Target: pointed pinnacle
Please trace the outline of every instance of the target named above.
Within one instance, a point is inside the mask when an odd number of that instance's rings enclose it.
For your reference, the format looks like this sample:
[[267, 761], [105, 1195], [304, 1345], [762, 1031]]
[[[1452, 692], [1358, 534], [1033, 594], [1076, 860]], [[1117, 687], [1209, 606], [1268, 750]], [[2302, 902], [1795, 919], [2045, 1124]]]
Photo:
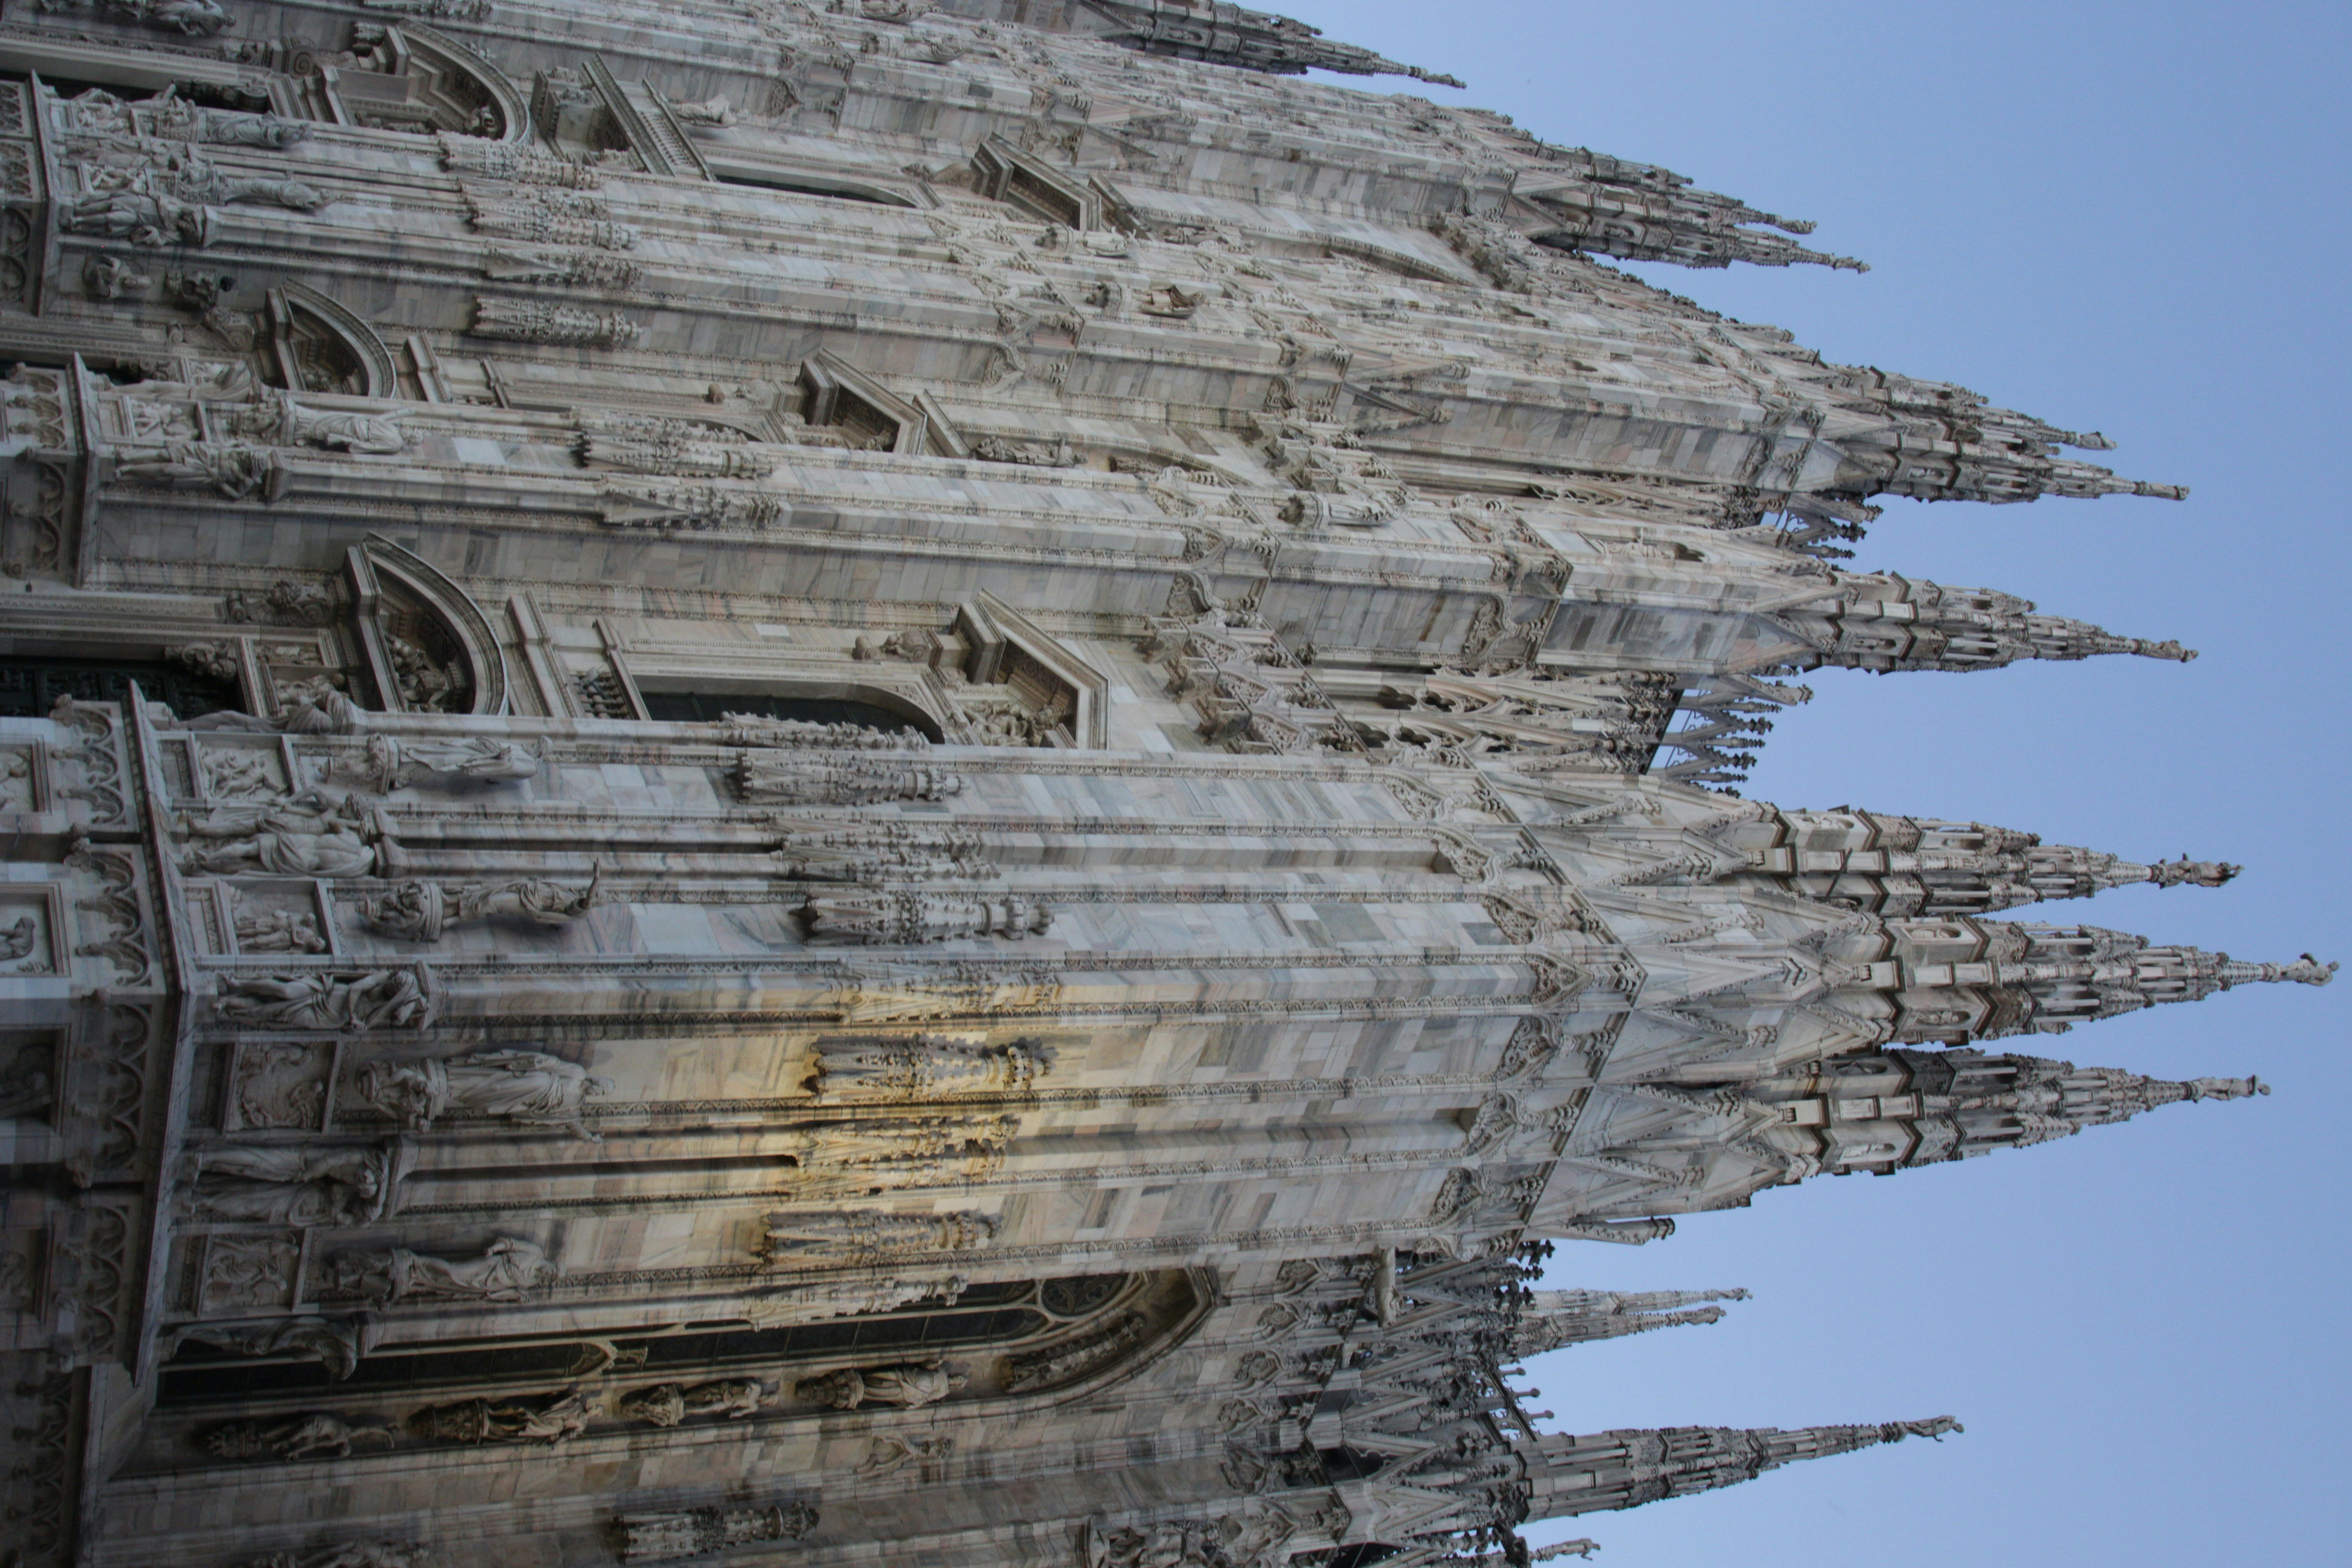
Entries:
[[2272, 1092], [2272, 1086], [2263, 1083], [2258, 1077], [2250, 1076], [2244, 1079], [2203, 1078], [2180, 1082], [2177, 1087], [2184, 1090], [2189, 1101], [2214, 1100], [2227, 1101], [2260, 1095], [2266, 1096]]
[[2159, 887], [2168, 888], [2187, 884], [2209, 888], [2222, 886], [2242, 873], [2243, 867], [2225, 862], [2192, 862], [2185, 853], [2178, 861], [2152, 863], [2147, 868], [2147, 881]]

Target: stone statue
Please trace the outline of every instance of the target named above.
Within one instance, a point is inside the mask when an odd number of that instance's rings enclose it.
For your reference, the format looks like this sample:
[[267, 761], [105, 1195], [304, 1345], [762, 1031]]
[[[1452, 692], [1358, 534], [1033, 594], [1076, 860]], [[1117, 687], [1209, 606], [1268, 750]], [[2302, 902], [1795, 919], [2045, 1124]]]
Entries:
[[1016, 897], [995, 899], [952, 899], [926, 893], [873, 891], [814, 895], [801, 907], [801, 918], [812, 942], [908, 945], [986, 936], [1015, 940], [1046, 931], [1053, 922], [1052, 911]]
[[688, 123], [723, 127], [735, 123], [738, 117], [730, 100], [721, 95], [700, 100], [670, 101], [668, 107], [679, 120]]
[[226, 31], [234, 26], [234, 17], [215, 0], [94, 0], [99, 13], [110, 18], [131, 21], [162, 31], [176, 32], [192, 37], [205, 37]]
[[415, 441], [395, 414], [379, 414], [343, 409], [324, 409], [299, 403], [292, 395], [280, 392], [271, 404], [236, 410], [226, 420], [227, 427], [236, 435], [281, 446], [310, 446], [332, 450], [379, 455], [400, 455]]
[[748, 748], [793, 748], [814, 750], [919, 751], [929, 747], [928, 738], [913, 731], [887, 731], [853, 724], [824, 724], [746, 713], [726, 713], [720, 726], [726, 744]]
[[236, 1422], [215, 1428], [204, 1436], [203, 1446], [218, 1458], [289, 1461], [315, 1458], [348, 1458], [355, 1443], [365, 1438], [391, 1443], [394, 1434], [388, 1424], [378, 1422], [352, 1422], [332, 1414], [312, 1413], [274, 1422], [253, 1420]]
[[870, 1404], [911, 1410], [940, 1402], [968, 1384], [968, 1375], [940, 1360], [868, 1369], [846, 1368], [798, 1384], [798, 1398], [843, 1410], [855, 1410]]
[[206, 793], [217, 799], [276, 802], [284, 796], [268, 752], [257, 749], [206, 747], [200, 752]]
[[184, 731], [302, 734], [352, 734], [362, 728], [362, 711], [343, 692], [331, 688], [320, 691], [287, 693], [279, 718], [265, 719], [238, 711], [222, 710], [184, 720], [170, 719], [162, 726]]
[[984, 857], [978, 840], [953, 835], [926, 834], [892, 824], [849, 831], [794, 828], [773, 853], [778, 876], [789, 880], [864, 883], [934, 879], [966, 881], [993, 878], [999, 872]]
[[815, 1064], [804, 1085], [811, 1094], [919, 1100], [938, 1095], [1026, 1092], [1052, 1065], [1054, 1051], [1030, 1039], [992, 1046], [951, 1037], [919, 1035], [914, 1037], [818, 1040]]
[[239, 952], [325, 952], [330, 946], [314, 916], [281, 910], [249, 911], [239, 910], [233, 921]]
[[982, 437], [971, 441], [971, 455], [985, 461], [1046, 468], [1066, 468], [1077, 466], [1083, 461], [1066, 437], [1060, 437], [1051, 443], [1020, 442], [994, 437]]
[[975, 1212], [896, 1214], [877, 1210], [806, 1213], [782, 1211], [770, 1215], [767, 1224], [767, 1258], [772, 1264], [842, 1262], [872, 1267], [891, 1258], [919, 1254], [968, 1251], [987, 1246], [993, 1237], [997, 1222]]
[[139, 484], [162, 487], [191, 486], [209, 488], [230, 499], [246, 499], [263, 491], [278, 472], [275, 457], [266, 450], [240, 444], [174, 441], [161, 448], [127, 449], [116, 457], [115, 472], [119, 478]]
[[228, 595], [224, 601], [223, 619], [238, 623], [264, 623], [319, 626], [334, 624], [341, 611], [333, 593], [320, 583], [282, 579], [273, 584], [257, 603], [253, 595], [239, 592]]
[[502, 1237], [492, 1242], [479, 1257], [464, 1260], [442, 1258], [397, 1248], [386, 1252], [346, 1254], [333, 1259], [331, 1270], [338, 1291], [375, 1300], [446, 1300], [514, 1303], [561, 1280], [563, 1272], [535, 1242]]
[[583, 1101], [589, 1097], [611, 1092], [611, 1082], [562, 1058], [527, 1050], [493, 1050], [454, 1058], [369, 1062], [359, 1070], [358, 1092], [369, 1103], [413, 1131], [425, 1131], [443, 1115], [497, 1119], [519, 1125], [562, 1127], [593, 1142], [596, 1136], [584, 1125]]
[[689, 1385], [666, 1384], [632, 1391], [615, 1403], [615, 1413], [625, 1418], [641, 1420], [659, 1427], [675, 1427], [689, 1417], [715, 1415], [734, 1420], [756, 1414], [763, 1406], [770, 1390], [757, 1380], [739, 1377]]
[[367, 738], [364, 765], [354, 770], [354, 775], [383, 793], [409, 787], [433, 775], [457, 775], [487, 782], [514, 782], [536, 777], [544, 763], [544, 742], [509, 742], [478, 736], [447, 742], [406, 740], [378, 734]]
[[362, 972], [320, 970], [278, 976], [241, 978], [224, 974], [217, 979], [215, 1011], [225, 1021], [255, 1028], [357, 1031], [385, 1028], [424, 1029], [436, 1012], [423, 971], [400, 968]]
[[745, 751], [736, 771], [740, 797], [751, 803], [810, 805], [869, 804], [892, 800], [934, 800], [961, 792], [963, 781], [955, 774], [929, 766], [819, 760], [780, 752]]
[[554, 1447], [583, 1434], [592, 1413], [583, 1392], [575, 1389], [558, 1395], [496, 1401], [483, 1398], [421, 1409], [409, 1418], [409, 1429], [417, 1437], [478, 1445], [537, 1443]]
[[181, 246], [201, 247], [209, 242], [209, 216], [204, 207], [159, 193], [134, 189], [90, 190], [57, 205], [58, 226], [66, 232], [125, 241], [146, 249]]
[[947, 1434], [892, 1433], [877, 1436], [871, 1442], [867, 1456], [856, 1471], [861, 1476], [878, 1478], [891, 1474], [912, 1463], [936, 1462], [949, 1458], [955, 1449], [955, 1437]]
[[453, 890], [429, 881], [407, 881], [355, 901], [366, 924], [384, 934], [413, 942], [437, 942], [447, 924], [477, 921], [504, 915], [547, 926], [561, 926], [581, 918], [595, 905], [601, 868], [592, 868], [591, 881], [579, 887], [535, 879], [494, 885], [466, 884]]
[[37, 942], [38, 923], [35, 917], [26, 915], [0, 929], [0, 961], [23, 959], [31, 954]]
[[183, 1197], [199, 1218], [267, 1222], [300, 1227], [356, 1226], [381, 1216], [392, 1186], [392, 1157], [389, 1150], [374, 1145], [235, 1145], [204, 1151], [194, 1156], [196, 1177]]
[[183, 1342], [194, 1342], [243, 1356], [289, 1355], [320, 1362], [331, 1380], [346, 1381], [355, 1370], [362, 1352], [360, 1326], [347, 1320], [307, 1316], [276, 1320], [256, 1324], [188, 1323], [171, 1331], [159, 1347], [159, 1354], [167, 1357]]
[[[255, 115], [205, 110], [180, 98], [175, 84], [147, 99], [126, 100], [102, 89], [89, 89], [58, 104], [63, 127], [70, 131], [132, 140], [150, 135], [185, 141], [241, 140], [247, 145], [279, 147], [307, 136], [308, 127], [300, 122], [278, 120], [275, 115]], [[217, 137], [196, 133], [205, 115], [229, 121], [267, 121], [286, 132], [282, 140], [247, 140], [233, 133]]]
[[178, 830], [195, 840], [184, 858], [184, 871], [228, 876], [260, 874], [334, 879], [373, 876], [377, 869], [377, 852], [367, 839], [381, 837], [381, 824], [348, 797], [310, 789], [275, 805], [217, 805], [203, 816], [183, 816]]
[[117, 256], [93, 257], [84, 269], [84, 284], [93, 298], [110, 300], [142, 295], [155, 285], [154, 274], [138, 271]]

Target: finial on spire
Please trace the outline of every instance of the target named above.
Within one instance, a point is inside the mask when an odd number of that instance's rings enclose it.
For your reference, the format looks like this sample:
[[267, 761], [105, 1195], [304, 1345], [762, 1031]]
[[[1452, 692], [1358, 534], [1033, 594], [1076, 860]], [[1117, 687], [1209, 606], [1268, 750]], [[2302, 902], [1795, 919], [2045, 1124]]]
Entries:
[[2292, 982], [2317, 986], [2328, 984], [2341, 965], [2336, 962], [2322, 963], [2306, 952], [2291, 964], [2243, 963], [2229, 959], [2226, 954], [2219, 954], [2218, 978], [2222, 990], [2242, 984]]
[[2242, 873], [2242, 866], [2223, 862], [2193, 862], [2185, 852], [2178, 861], [2153, 863], [2147, 867], [2147, 881], [2163, 889], [2187, 884], [2212, 889], [2222, 886]]
[[2192, 1102], [2206, 1100], [2233, 1100], [2257, 1095], [2268, 1096], [2272, 1091], [2272, 1086], [2261, 1082], [2258, 1077], [2250, 1076], [2244, 1079], [2204, 1078], [2184, 1081], [2179, 1086], [2186, 1091], [2186, 1098]]

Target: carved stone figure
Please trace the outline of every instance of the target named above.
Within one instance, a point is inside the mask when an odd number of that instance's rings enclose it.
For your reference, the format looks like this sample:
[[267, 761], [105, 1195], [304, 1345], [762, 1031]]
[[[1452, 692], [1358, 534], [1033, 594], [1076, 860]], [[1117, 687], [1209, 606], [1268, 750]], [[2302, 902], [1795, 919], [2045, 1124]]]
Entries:
[[390, 1425], [380, 1422], [353, 1422], [331, 1414], [320, 1413], [299, 1415], [277, 1422], [242, 1421], [214, 1428], [203, 1436], [204, 1447], [219, 1458], [290, 1461], [313, 1458], [348, 1458], [357, 1442], [368, 1440], [390, 1443], [394, 1436]]
[[253, 911], [240, 910], [234, 918], [234, 928], [240, 952], [285, 952], [315, 953], [326, 952], [330, 946], [314, 916], [281, 910]]
[[746, 713], [725, 713], [721, 722], [726, 744], [749, 748], [790, 748], [808, 750], [921, 751], [930, 744], [926, 737], [913, 731], [886, 731], [852, 724], [824, 724]]
[[291, 1356], [320, 1362], [331, 1380], [345, 1381], [355, 1371], [362, 1352], [359, 1326], [350, 1321], [306, 1316], [252, 1324], [190, 1323], [173, 1330], [166, 1351], [191, 1341], [242, 1356]]
[[622, 1396], [614, 1406], [617, 1415], [661, 1427], [675, 1427], [688, 1418], [713, 1415], [733, 1420], [755, 1414], [762, 1407], [769, 1391], [756, 1379], [738, 1378], [687, 1385], [672, 1383], [635, 1390]]
[[536, 1443], [554, 1447], [583, 1435], [593, 1413], [582, 1390], [530, 1399], [490, 1400], [482, 1398], [421, 1409], [409, 1418], [410, 1432], [420, 1438], [477, 1445]]
[[274, 584], [257, 602], [252, 595], [240, 593], [229, 595], [224, 604], [224, 618], [233, 622], [258, 622], [320, 626], [332, 624], [340, 616], [340, 606], [333, 594], [321, 584], [283, 579]]
[[319, 1129], [326, 1103], [325, 1061], [318, 1046], [285, 1042], [247, 1042], [241, 1052], [235, 1090], [237, 1117], [247, 1127]]
[[236, 145], [278, 152], [307, 138], [310, 127], [301, 121], [283, 119], [273, 113], [255, 113], [204, 107], [180, 97], [176, 84], [147, 99], [126, 100], [101, 89], [89, 89], [60, 104], [61, 120], [69, 130], [130, 139], [152, 137], [175, 141]]
[[870, 1404], [911, 1410], [941, 1401], [968, 1384], [968, 1376], [939, 1360], [866, 1369], [845, 1369], [799, 1384], [798, 1398], [844, 1410], [855, 1410]]
[[241, 444], [174, 441], [162, 448], [128, 449], [115, 458], [115, 471], [120, 478], [140, 485], [207, 487], [230, 499], [245, 499], [262, 492], [277, 473], [275, 458], [268, 451]]
[[368, 840], [381, 837], [381, 826], [370, 813], [347, 798], [311, 789], [270, 805], [218, 805], [203, 816], [183, 816], [178, 828], [194, 841], [183, 859], [185, 870], [227, 876], [256, 874], [328, 878], [368, 877], [377, 870], [377, 851]]
[[658, 1563], [711, 1555], [735, 1547], [762, 1542], [799, 1541], [816, 1528], [819, 1516], [816, 1508], [804, 1502], [765, 1507], [708, 1508], [666, 1512], [619, 1515], [624, 1540], [623, 1559], [629, 1564]]
[[929, 879], [977, 880], [997, 876], [997, 868], [984, 858], [978, 841], [949, 834], [931, 835], [893, 825], [851, 831], [793, 830], [773, 853], [779, 876], [791, 880], [862, 883]]
[[155, 285], [154, 274], [136, 270], [120, 258], [105, 256], [91, 258], [84, 271], [85, 287], [93, 298], [112, 300], [130, 296], [142, 295]]
[[818, 1040], [814, 1065], [805, 1085], [811, 1094], [909, 1100], [962, 1093], [1023, 1093], [1030, 1089], [1054, 1061], [1052, 1049], [1029, 1039], [992, 1046], [947, 1037], [920, 1036]]
[[323, 970], [278, 976], [238, 978], [227, 975], [218, 978], [214, 1008], [224, 1020], [252, 1027], [308, 1030], [423, 1029], [434, 1016], [434, 1005], [422, 972], [404, 968], [362, 972]]
[[438, 742], [376, 734], [367, 737], [363, 765], [354, 774], [381, 793], [407, 788], [435, 775], [457, 775], [486, 782], [510, 782], [536, 777], [544, 764], [543, 744], [496, 741], [484, 736]]
[[746, 1320], [760, 1328], [886, 1312], [921, 1302], [951, 1307], [970, 1285], [964, 1276], [950, 1275], [943, 1278], [903, 1279], [886, 1276], [793, 1281], [756, 1290], [744, 1304]]
[[484, 250], [482, 263], [483, 276], [492, 281], [548, 283], [590, 288], [630, 288], [636, 284], [642, 272], [639, 263], [627, 258], [589, 248], [547, 247], [504, 243]]
[[1019, 898], [956, 899], [934, 894], [877, 892], [814, 895], [802, 906], [801, 916], [813, 942], [907, 945], [989, 936], [1016, 940], [1049, 930], [1053, 912]]
[[195, 37], [207, 36], [226, 31], [234, 26], [234, 17], [215, 0], [94, 0], [100, 14], [138, 23], [154, 29]]
[[389, 1198], [393, 1178], [390, 1152], [370, 1145], [230, 1145], [204, 1151], [194, 1157], [195, 1179], [185, 1199], [198, 1216], [226, 1220], [260, 1221], [299, 1226], [359, 1225], [379, 1216]]
[[362, 712], [344, 693], [331, 689], [314, 692], [287, 692], [279, 718], [267, 719], [232, 710], [215, 711], [184, 720], [163, 716], [157, 721], [163, 727], [193, 731], [219, 731], [269, 734], [352, 734], [362, 726]]
[[599, 872], [593, 870], [589, 883], [574, 886], [537, 879], [492, 885], [468, 883], [451, 890], [433, 882], [413, 881], [397, 884], [382, 893], [364, 896], [355, 902], [365, 922], [386, 935], [415, 942], [437, 942], [447, 925], [508, 916], [544, 926], [562, 926], [585, 915], [596, 903]]
[[919, 1433], [877, 1435], [872, 1441], [867, 1457], [859, 1466], [857, 1474], [877, 1479], [897, 1472], [909, 1463], [929, 1466], [950, 1458], [955, 1450], [955, 1438], [952, 1435]]
[[874, 1267], [892, 1258], [938, 1252], [962, 1252], [986, 1247], [995, 1235], [995, 1220], [972, 1212], [943, 1214], [893, 1214], [875, 1209], [832, 1213], [784, 1211], [770, 1215], [767, 1224], [768, 1260], [778, 1265], [844, 1263]]
[[358, 1091], [366, 1101], [414, 1131], [428, 1130], [437, 1118], [447, 1115], [499, 1119], [519, 1125], [562, 1127], [593, 1140], [583, 1122], [583, 1100], [612, 1090], [610, 1080], [588, 1073], [577, 1064], [541, 1053], [512, 1049], [486, 1051], [452, 1058], [369, 1062], [359, 1070]]
[[126, 241], [141, 247], [156, 248], [179, 246], [202, 247], [209, 241], [209, 216], [205, 208], [159, 193], [132, 189], [92, 190], [61, 203], [57, 208], [58, 224], [67, 232]]
[[595, 311], [542, 301], [483, 298], [476, 301], [474, 319], [469, 330], [476, 336], [555, 344], [579, 344], [614, 347], [632, 343], [643, 330], [638, 323], [619, 313]]
[[669, 101], [668, 107], [673, 114], [687, 123], [714, 126], [727, 126], [734, 123], [738, 117], [730, 102], [725, 97], [713, 97], [703, 100]]
[[737, 770], [738, 787], [744, 801], [769, 804], [811, 805], [869, 804], [887, 800], [932, 800], [961, 791], [961, 778], [937, 768], [860, 761], [821, 761], [782, 752], [745, 751]]
[[1058, 437], [1052, 443], [1020, 442], [994, 437], [981, 437], [971, 441], [972, 455], [985, 461], [1049, 468], [1067, 468], [1076, 466], [1083, 461], [1066, 437]]
[[226, 422], [236, 435], [281, 446], [306, 446], [357, 453], [397, 456], [415, 441], [396, 414], [379, 414], [343, 409], [324, 409], [300, 403], [292, 395], [280, 393], [270, 405], [236, 411]]
[[1041, 967], [1010, 968], [978, 964], [925, 965], [887, 962], [861, 964], [825, 1002], [848, 1024], [969, 1016], [978, 1017], [1015, 1016], [1050, 1010], [1061, 998], [1062, 984], [1056, 971]]
[[346, 1254], [333, 1259], [331, 1269], [338, 1291], [374, 1300], [442, 1300], [516, 1302], [561, 1280], [563, 1272], [537, 1244], [523, 1238], [501, 1237], [492, 1242], [478, 1258], [448, 1259], [396, 1248], [387, 1252]]

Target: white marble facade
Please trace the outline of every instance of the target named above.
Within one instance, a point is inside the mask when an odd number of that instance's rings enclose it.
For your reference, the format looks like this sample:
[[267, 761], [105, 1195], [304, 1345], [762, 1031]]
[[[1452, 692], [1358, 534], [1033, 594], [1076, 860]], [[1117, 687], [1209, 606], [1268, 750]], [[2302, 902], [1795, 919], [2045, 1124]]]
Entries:
[[1538, 1436], [1501, 1372], [1519, 1353], [1717, 1316], [1713, 1299], [1526, 1291], [1548, 1247], [1646, 1242], [1776, 1184], [1961, 1158], [2259, 1084], [2164, 1081], [2002, 1050], [2007, 1037], [2333, 966], [2249, 963], [2016, 909], [2132, 883], [2220, 885], [2234, 867], [2131, 861], [1982, 825], [1747, 802], [1733, 786], [1807, 669], [1985, 669], [2024, 658], [2195, 655], [2041, 612], [2019, 597], [1836, 566], [1880, 494], [2009, 500], [2168, 493], [2064, 453], [2106, 446], [1943, 384], [1844, 366], [1644, 286], [1605, 259], [1847, 267], [1781, 220], [1646, 166], [1542, 144], [1493, 114], [1289, 80], [1305, 67], [1423, 75], [1265, 15], [1204, 0], [696, 0], [638, 9], [480, 0], [99, 0], [0, 21], [0, 563], [23, 587], [0, 599], [0, 1351], [25, 1459], [5, 1484], [16, 1563], [205, 1568], [572, 1568], [643, 1563], [1243, 1568], [1475, 1558], [1529, 1520], [1632, 1506], [1950, 1424]]

